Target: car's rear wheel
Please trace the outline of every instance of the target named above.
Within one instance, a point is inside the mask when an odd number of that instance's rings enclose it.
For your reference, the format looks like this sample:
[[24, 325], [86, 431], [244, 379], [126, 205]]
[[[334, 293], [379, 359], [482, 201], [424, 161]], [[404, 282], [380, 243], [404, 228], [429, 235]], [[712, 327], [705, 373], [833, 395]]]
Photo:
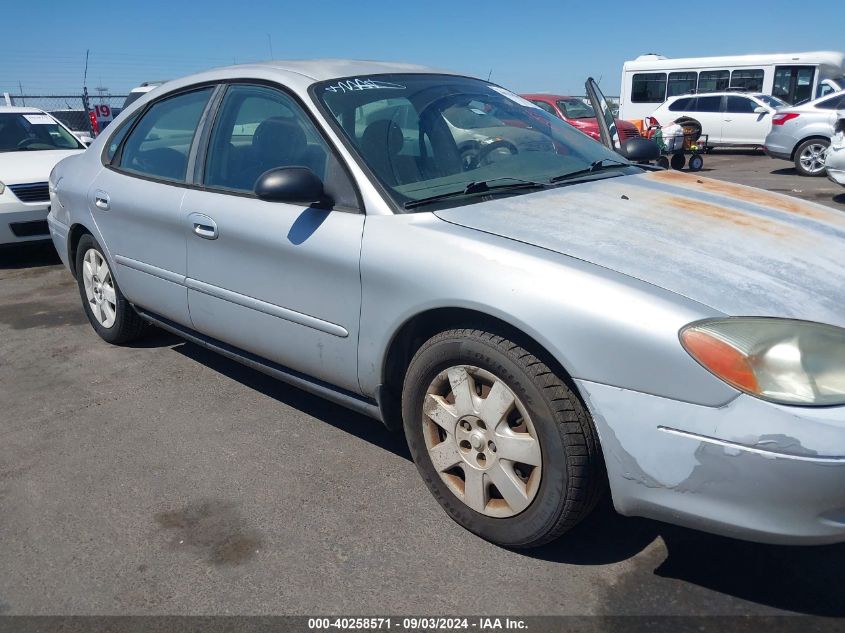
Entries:
[[825, 172], [825, 158], [830, 142], [826, 139], [817, 138], [807, 140], [800, 144], [796, 150], [794, 161], [796, 169], [800, 175], [807, 176], [822, 176]]
[[116, 344], [129, 342], [139, 337], [144, 330], [144, 323], [123, 295], [119, 288], [101, 248], [91, 234], [82, 235], [78, 245], [75, 266], [80, 294], [87, 317], [92, 326], [99, 336], [108, 342]]
[[422, 345], [411, 361], [405, 378], [402, 400], [405, 432], [414, 461], [430, 490], [449, 515], [461, 525], [488, 540], [510, 547], [533, 547], [552, 540], [576, 524], [591, 510], [604, 488], [605, 479], [597, 437], [587, 411], [562, 378], [556, 375], [547, 364], [519, 345], [493, 333], [476, 330], [452, 330], [438, 334]]

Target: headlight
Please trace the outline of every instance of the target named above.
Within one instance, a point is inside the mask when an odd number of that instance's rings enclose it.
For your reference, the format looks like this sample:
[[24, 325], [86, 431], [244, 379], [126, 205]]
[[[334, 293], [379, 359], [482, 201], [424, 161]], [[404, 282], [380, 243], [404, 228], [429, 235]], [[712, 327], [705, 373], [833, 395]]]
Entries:
[[713, 374], [737, 389], [757, 397], [783, 404], [813, 406], [845, 405], [845, 329], [811, 322], [776, 318], [736, 317], [708, 320], [692, 323], [681, 330], [680, 339], [687, 352]]

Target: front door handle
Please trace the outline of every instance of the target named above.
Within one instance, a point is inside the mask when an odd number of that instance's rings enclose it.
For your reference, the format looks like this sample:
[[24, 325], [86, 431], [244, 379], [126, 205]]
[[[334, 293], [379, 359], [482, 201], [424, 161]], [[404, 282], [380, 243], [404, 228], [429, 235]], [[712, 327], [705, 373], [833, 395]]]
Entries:
[[97, 208], [101, 210], [109, 210], [110, 206], [110, 197], [105, 191], [101, 190], [96, 190], [94, 194], [94, 203]]
[[198, 213], [189, 213], [188, 219], [192, 232], [199, 237], [210, 240], [217, 239], [219, 235], [217, 225], [212, 218], [204, 214]]

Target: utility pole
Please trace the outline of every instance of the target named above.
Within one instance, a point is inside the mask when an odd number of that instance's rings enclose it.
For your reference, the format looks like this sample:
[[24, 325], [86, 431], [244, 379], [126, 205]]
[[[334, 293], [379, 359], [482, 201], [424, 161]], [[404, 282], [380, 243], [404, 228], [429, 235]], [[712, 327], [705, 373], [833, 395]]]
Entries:
[[83, 84], [82, 102], [88, 119], [88, 127], [92, 137], [96, 136], [95, 135], [94, 122], [96, 121], [96, 117], [92, 120], [89, 102], [87, 84], [87, 78], [88, 64], [90, 49], [86, 50], [85, 66]]
[[24, 106], [25, 106], [25, 102], [23, 96], [24, 98], [23, 91], [21, 82], [19, 79], [19, 89], [21, 97], [21, 105]]
[[270, 60], [273, 60], [274, 56], [273, 52], [271, 35], [268, 32], [267, 36], [270, 55]]

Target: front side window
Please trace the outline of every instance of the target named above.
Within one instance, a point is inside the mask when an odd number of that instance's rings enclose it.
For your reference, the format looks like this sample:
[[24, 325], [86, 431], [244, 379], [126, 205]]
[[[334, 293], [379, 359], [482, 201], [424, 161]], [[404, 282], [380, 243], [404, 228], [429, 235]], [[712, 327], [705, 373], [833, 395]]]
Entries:
[[[445, 207], [477, 202], [484, 197], [474, 197], [467, 189], [514, 185], [553, 186], [552, 179], [584, 172], [591, 178], [639, 172], [638, 168], [630, 166], [618, 155], [526, 100], [497, 86], [479, 80], [446, 75], [398, 74], [371, 76], [322, 82], [312, 87], [312, 93], [322, 109], [335, 123], [347, 141], [397, 206], [412, 209], [428, 210], [434, 196], [442, 197], [434, 203]], [[588, 171], [597, 161], [611, 163], [616, 169]], [[502, 195], [517, 195], [532, 189], [523, 190]]]
[[155, 103], [148, 109], [126, 139], [120, 156], [119, 167], [129, 172], [161, 179], [179, 181], [185, 181], [189, 153], [200, 118], [212, 91], [210, 87], [163, 99]]
[[726, 113], [736, 113], [753, 114], [758, 105], [753, 100], [741, 96], [731, 95], [727, 97]]
[[0, 152], [52, 150], [85, 149], [83, 145], [66, 129], [52, 117], [42, 112], [33, 111], [22, 113], [0, 113]]
[[637, 103], [662, 103], [666, 98], [666, 85], [667, 77], [666, 73], [639, 73], [633, 75], [632, 82], [632, 86], [631, 101]]
[[695, 91], [697, 83], [697, 72], [674, 72], [668, 74], [668, 82], [667, 97], [691, 93]]
[[595, 118], [596, 114], [592, 107], [581, 99], [569, 97], [571, 98], [563, 99], [557, 101], [558, 106], [563, 112], [566, 117], [572, 119]]
[[727, 70], [718, 70], [714, 71], [702, 71], [699, 75], [697, 92], [701, 93], [727, 90], [729, 84], [730, 72]]

